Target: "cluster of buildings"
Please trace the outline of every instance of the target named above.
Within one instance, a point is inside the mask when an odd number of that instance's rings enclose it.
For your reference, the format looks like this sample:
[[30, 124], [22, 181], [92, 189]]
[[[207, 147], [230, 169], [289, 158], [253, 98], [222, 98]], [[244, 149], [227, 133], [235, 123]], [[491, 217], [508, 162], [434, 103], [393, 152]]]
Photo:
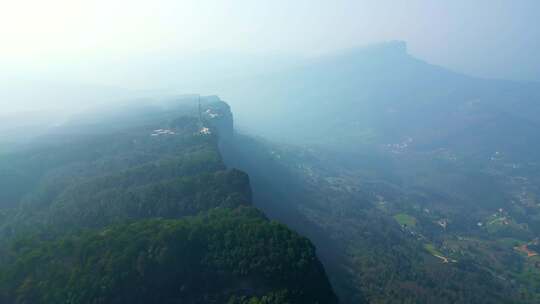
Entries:
[[155, 129], [151, 134], [151, 136], [159, 136], [170, 135], [174, 135], [176, 134], [173, 130], [165, 129]]

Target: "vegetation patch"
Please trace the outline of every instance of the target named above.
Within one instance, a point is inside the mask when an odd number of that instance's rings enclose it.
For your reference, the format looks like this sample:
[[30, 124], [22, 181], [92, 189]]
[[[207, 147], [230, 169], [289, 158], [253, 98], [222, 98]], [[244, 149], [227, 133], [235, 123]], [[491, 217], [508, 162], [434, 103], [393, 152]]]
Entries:
[[394, 218], [400, 225], [408, 227], [416, 227], [417, 222], [416, 218], [407, 214], [401, 213], [402, 214], [398, 214], [394, 215]]
[[443, 256], [443, 254], [439, 251], [437, 249], [433, 244], [427, 243], [429, 244], [425, 244], [424, 247], [429, 253], [435, 256]]

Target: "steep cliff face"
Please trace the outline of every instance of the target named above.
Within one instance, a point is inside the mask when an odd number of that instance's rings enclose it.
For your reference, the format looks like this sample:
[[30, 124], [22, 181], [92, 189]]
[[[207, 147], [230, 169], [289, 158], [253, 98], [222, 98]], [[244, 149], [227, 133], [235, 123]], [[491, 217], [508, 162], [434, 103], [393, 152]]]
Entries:
[[216, 129], [219, 136], [219, 140], [223, 141], [231, 139], [234, 133], [234, 123], [233, 114], [229, 105], [225, 102], [221, 100], [216, 96], [211, 96], [206, 98], [201, 104], [202, 120], [203, 118], [204, 123]]
[[[216, 97], [202, 97], [199, 108], [198, 98], [187, 98], [181, 102], [167, 102], [156, 107], [140, 107], [134, 110], [124, 108], [121, 113], [90, 116], [69, 124], [16, 154], [9, 154], [0, 158], [0, 172], [17, 172], [19, 191], [10, 195], [11, 209], [2, 208], [2, 215], [9, 214], [0, 225], [0, 299], [2, 303], [144, 303], [155, 302], [178, 303], [337, 303], [336, 298], [310, 241], [280, 224], [269, 222], [264, 215], [253, 207], [249, 177], [240, 170], [226, 168], [218, 146], [233, 134], [233, 119], [229, 106]], [[12, 174], [7, 174], [0, 182], [0, 189], [13, 182]]]

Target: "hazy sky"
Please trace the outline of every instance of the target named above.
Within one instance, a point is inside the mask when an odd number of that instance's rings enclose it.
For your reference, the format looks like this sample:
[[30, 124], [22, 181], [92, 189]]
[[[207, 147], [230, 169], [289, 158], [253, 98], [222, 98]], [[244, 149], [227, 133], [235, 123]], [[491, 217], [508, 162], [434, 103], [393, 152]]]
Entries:
[[540, 80], [540, 0], [349, 0], [311, 0], [307, 1], [275, 0], [188, 1], [176, 0], [46, 0], [0, 0], [0, 63], [14, 67], [46, 67], [52, 64], [68, 64], [102, 56], [124, 56], [160, 52], [179, 52], [205, 50], [233, 50], [260, 52], [290, 52], [314, 54], [389, 40], [406, 40], [411, 53], [430, 62], [475, 75], [502, 78]]

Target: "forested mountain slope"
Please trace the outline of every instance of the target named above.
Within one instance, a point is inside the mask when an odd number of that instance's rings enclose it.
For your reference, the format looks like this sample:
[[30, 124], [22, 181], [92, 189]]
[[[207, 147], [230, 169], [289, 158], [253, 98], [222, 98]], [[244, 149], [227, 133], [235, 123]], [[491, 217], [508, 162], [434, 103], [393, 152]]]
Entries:
[[248, 176], [243, 172], [225, 167], [218, 146], [219, 142], [232, 136], [232, 115], [228, 106], [216, 97], [201, 98], [199, 111], [196, 97], [185, 96], [177, 100], [137, 106], [128, 105], [114, 109], [102, 109], [81, 116], [28, 143], [16, 146], [0, 156], [0, 208], [1, 212], [0, 297], [2, 303], [238, 303], [336, 303], [336, 298], [310, 241], [289, 230], [284, 226], [267, 220], [264, 215], [251, 206], [251, 189]]

